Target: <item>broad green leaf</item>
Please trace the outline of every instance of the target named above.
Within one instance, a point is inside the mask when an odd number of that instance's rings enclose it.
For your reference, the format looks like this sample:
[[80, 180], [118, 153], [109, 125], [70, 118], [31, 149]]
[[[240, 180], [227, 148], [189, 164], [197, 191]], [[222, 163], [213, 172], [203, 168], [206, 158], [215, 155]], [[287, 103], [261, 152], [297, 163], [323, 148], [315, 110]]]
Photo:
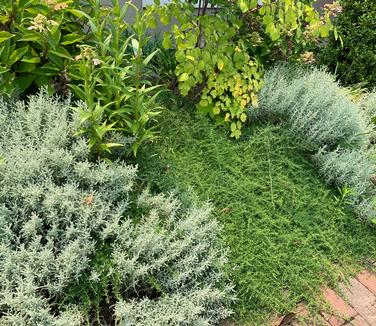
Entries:
[[64, 35], [61, 39], [60, 45], [67, 45], [77, 43], [81, 41], [85, 37], [78, 35], [80, 34], [75, 33], [71, 33], [71, 34]]
[[72, 58], [70, 54], [66, 49], [61, 46], [59, 46], [54, 49], [56, 50], [49, 50], [48, 53], [53, 54], [62, 58], [68, 59], [72, 59]]
[[23, 74], [22, 76], [16, 78], [15, 81], [15, 82], [19, 89], [22, 93], [26, 91], [32, 83], [34, 79], [34, 76], [30, 75]]
[[41, 35], [36, 33], [29, 33], [24, 35], [17, 41], [19, 42], [23, 41], [28, 42], [34, 42], [43, 41], [43, 39]]
[[214, 116], [215, 115], [218, 115], [220, 112], [220, 107], [216, 106], [215, 106], [212, 111], [213, 111]]
[[29, 46], [25, 46], [25, 47], [18, 48], [13, 51], [9, 58], [9, 59], [7, 63], [9, 66], [20, 60], [23, 56], [28, 50], [29, 48]]
[[185, 54], [184, 51], [180, 50], [178, 50], [175, 55], [177, 61], [180, 63], [184, 62], [185, 58]]
[[35, 56], [25, 55], [21, 60], [22, 62], [31, 63], [39, 63], [41, 61], [40, 57]]
[[134, 54], [137, 55], [139, 51], [139, 42], [134, 38], [132, 38], [131, 41], [132, 46]]
[[238, 3], [239, 7], [243, 13], [247, 12], [249, 9], [248, 5], [246, 0], [238, 0]]
[[154, 51], [144, 59], [143, 64], [146, 66], [159, 50], [160, 49], [158, 49]]
[[179, 82], [183, 82], [188, 80], [189, 79], [189, 75], [186, 73], [184, 73], [180, 75], [179, 78]]
[[0, 31], [0, 43], [1, 43], [15, 36], [15, 35], [12, 34], [6, 31]]
[[69, 84], [69, 87], [77, 97], [84, 101], [86, 100], [86, 95], [84, 91], [79, 87], [78, 86], [73, 84]]
[[55, 48], [58, 44], [60, 40], [61, 36], [61, 33], [59, 29], [57, 28], [55, 31], [47, 36], [48, 43], [51, 48]]

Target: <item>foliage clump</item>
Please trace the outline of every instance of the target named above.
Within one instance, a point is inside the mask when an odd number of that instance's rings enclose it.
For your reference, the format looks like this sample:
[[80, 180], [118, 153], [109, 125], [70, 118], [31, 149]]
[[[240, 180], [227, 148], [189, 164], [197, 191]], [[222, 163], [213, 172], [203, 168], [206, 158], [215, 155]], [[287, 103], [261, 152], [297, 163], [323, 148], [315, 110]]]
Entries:
[[1, 94], [10, 96], [15, 93], [29, 93], [44, 85], [48, 85], [51, 92], [55, 89], [61, 94], [67, 94], [67, 68], [77, 52], [76, 45], [83, 43], [85, 36], [84, 32], [85, 26], [84, 13], [77, 9], [81, 7], [77, 1], [30, 0], [22, 1], [5, 0], [0, 3], [0, 88]]
[[83, 139], [74, 137], [77, 124], [69, 115], [69, 101], [61, 102], [42, 93], [30, 98], [28, 103], [20, 102], [0, 103], [0, 154], [5, 160], [0, 166], [0, 281], [0, 325], [80, 325], [84, 322], [102, 324], [118, 322], [125, 325], [155, 325], [155, 312], [161, 313], [159, 325], [209, 324], [226, 317], [230, 313], [226, 306], [231, 295], [230, 288], [222, 283], [224, 252], [218, 244], [219, 225], [210, 217], [211, 208], [207, 206], [192, 206], [184, 208], [174, 196], [153, 196], [145, 190], [140, 196], [135, 190], [136, 168], [119, 162], [111, 164], [90, 162], [88, 149]]
[[320, 54], [320, 62], [330, 67], [331, 71], [335, 73], [343, 84], [348, 85], [361, 83], [371, 89], [376, 86], [376, 47], [375, 43], [376, 35], [376, 2], [372, 0], [339, 0], [342, 7], [342, 12], [336, 17], [335, 22], [340, 38], [335, 39], [333, 35], [327, 45]]
[[269, 325], [271, 314], [282, 314], [294, 310], [299, 302], [304, 301], [315, 314], [321, 289], [328, 281], [334, 284], [350, 270], [361, 268], [364, 259], [375, 259], [376, 228], [353, 215], [344, 203], [337, 200], [338, 194], [327, 186], [318, 175], [316, 167], [307, 155], [306, 149], [284, 126], [254, 123], [251, 128], [245, 128], [243, 137], [237, 141], [231, 141], [205, 117], [199, 117], [186, 107], [167, 110], [161, 118], [161, 137], [159, 142], [142, 149], [139, 156], [139, 173], [154, 190], [167, 190], [175, 187], [182, 191], [192, 188], [202, 200], [211, 199], [215, 207], [214, 213], [223, 225], [222, 238], [229, 248], [228, 259], [225, 270], [228, 276], [234, 282], [237, 299], [234, 303], [235, 317], [239, 324], [254, 325]]
[[359, 216], [367, 218], [376, 218], [376, 186], [371, 182], [371, 178], [376, 172], [376, 165], [371, 163], [370, 159], [363, 150], [337, 148], [336, 150], [328, 151], [321, 149], [314, 155], [314, 159], [317, 163], [320, 173], [327, 182], [335, 184], [342, 188], [342, 192], [348, 189], [347, 193], [341, 193], [348, 198], [343, 198], [356, 209]]
[[300, 61], [311, 64], [315, 59], [312, 51], [320, 39], [328, 37], [333, 27], [330, 19], [334, 12], [326, 8], [321, 14], [312, 7], [312, 1], [285, 1], [255, 0], [249, 1], [239, 0], [235, 1], [219, 0], [203, 1], [203, 8], [197, 12], [192, 3], [185, 3], [179, 0], [174, 0], [168, 6], [156, 7], [147, 10], [155, 11], [163, 24], [169, 24], [172, 18], [176, 18], [180, 25], [172, 24], [171, 33], [165, 33], [163, 43], [165, 47], [175, 47], [177, 64], [175, 72], [179, 82], [179, 88], [183, 96], [192, 94], [198, 99], [197, 108], [199, 112], [209, 114], [217, 124], [227, 125], [231, 131], [230, 137], [240, 138], [242, 127], [247, 118], [246, 110], [249, 105], [258, 106], [258, 93], [261, 88], [264, 69], [276, 61]]
[[350, 188], [347, 194], [351, 199], [349, 203], [353, 206], [360, 216], [374, 219], [376, 216], [374, 199], [375, 195], [375, 187], [372, 183], [375, 171], [375, 160], [371, 157], [375, 154], [374, 144], [369, 140], [372, 136], [371, 117], [374, 112], [374, 101], [372, 95], [368, 95], [359, 104], [351, 101], [347, 90], [340, 87], [331, 75], [324, 71], [316, 69], [298, 69], [278, 66], [266, 74], [264, 86], [260, 94], [261, 105], [259, 110], [250, 109], [250, 116], [257, 119], [283, 123], [293, 135], [307, 147], [314, 154], [314, 159], [326, 181], [334, 184], [341, 188]]
[[[70, 91], [83, 102], [77, 109], [81, 115], [81, 127], [79, 132], [89, 138], [88, 144], [91, 152], [99, 158], [109, 158], [114, 147], [122, 147], [123, 155], [136, 154], [140, 144], [154, 137], [153, 126], [154, 118], [158, 113], [154, 100], [158, 94], [157, 85], [153, 87], [146, 75], [150, 61], [156, 53], [156, 49], [146, 57], [144, 53], [144, 47], [148, 41], [147, 30], [152, 27], [150, 13], [139, 11], [132, 3], [115, 0], [106, 4], [98, 0], [72, 1], [39, 0], [17, 1], [6, 0], [0, 3], [0, 92], [9, 97], [15, 94], [22, 96], [35, 93], [40, 86], [48, 87], [50, 95], [55, 92], [66, 97]], [[123, 130], [124, 137], [111, 142], [105, 142], [115, 130]], [[132, 11], [136, 16], [130, 24], [125, 21]]]
[[363, 115], [369, 126], [370, 131], [367, 135], [371, 143], [376, 144], [376, 91], [374, 91], [370, 93], [367, 93], [361, 97], [360, 104], [360, 105]]
[[282, 121], [293, 134], [311, 146], [317, 148], [324, 145], [334, 147], [340, 144], [349, 144], [366, 142], [365, 134], [367, 130], [367, 125], [361, 115], [358, 107], [347, 97], [344, 89], [340, 88], [331, 75], [324, 71], [316, 69], [308, 70], [283, 66], [279, 66], [266, 72], [264, 86], [260, 93], [260, 109], [256, 110], [250, 109], [251, 116], [272, 121]]

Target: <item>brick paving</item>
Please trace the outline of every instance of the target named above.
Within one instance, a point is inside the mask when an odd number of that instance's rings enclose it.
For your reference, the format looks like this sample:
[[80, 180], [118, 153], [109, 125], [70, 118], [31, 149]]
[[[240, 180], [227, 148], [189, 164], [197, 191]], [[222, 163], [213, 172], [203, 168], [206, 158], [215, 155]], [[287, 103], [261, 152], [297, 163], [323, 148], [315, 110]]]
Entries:
[[[349, 280], [349, 286], [341, 285], [341, 294], [329, 288], [323, 289], [322, 292], [324, 298], [329, 307], [329, 311], [322, 311], [320, 315], [315, 318], [315, 321], [303, 323], [296, 321], [307, 316], [307, 310], [301, 305], [296, 309], [295, 313], [280, 317], [271, 323], [272, 326], [284, 326], [293, 325], [298, 326], [307, 325], [312, 326], [316, 325], [335, 326], [376, 326], [376, 274], [368, 271], [364, 271]], [[288, 316], [291, 318], [286, 318]]]

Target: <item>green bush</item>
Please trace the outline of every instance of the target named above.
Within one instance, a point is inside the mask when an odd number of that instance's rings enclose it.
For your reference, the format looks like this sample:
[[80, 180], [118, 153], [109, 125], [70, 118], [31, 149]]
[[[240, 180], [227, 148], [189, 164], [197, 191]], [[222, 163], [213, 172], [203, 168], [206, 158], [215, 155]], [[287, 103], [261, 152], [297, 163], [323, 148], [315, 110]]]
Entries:
[[376, 86], [376, 2], [372, 0], [339, 0], [343, 8], [343, 12], [337, 16], [336, 23], [340, 39], [335, 40], [332, 36], [327, 46], [322, 52], [320, 56], [321, 63], [328, 65], [332, 71], [334, 71], [343, 84], [347, 85], [351, 84], [362, 83], [371, 88]]
[[203, 8], [197, 12], [192, 3], [175, 0], [167, 6], [156, 6], [146, 9], [156, 12], [161, 22], [167, 25], [174, 16], [180, 24], [172, 24], [171, 33], [164, 33], [163, 45], [168, 48], [175, 47], [177, 65], [175, 71], [179, 84], [179, 88], [183, 96], [192, 95], [199, 99], [197, 105], [198, 111], [210, 115], [217, 124], [223, 124], [229, 127], [231, 137], [240, 138], [243, 123], [247, 120], [246, 110], [249, 105], [258, 106], [258, 93], [261, 87], [264, 67], [276, 61], [300, 61], [311, 63], [315, 60], [312, 51], [319, 39], [327, 37], [333, 28], [330, 18], [334, 11], [326, 9], [321, 14], [313, 9], [312, 1], [279, 1], [263, 0], [261, 5], [255, 0], [250, 1], [238, 0], [234, 1], [222, 0], [203, 1]]
[[[0, 91], [5, 95], [34, 93], [41, 85], [47, 86], [50, 93], [55, 92], [67, 96], [69, 88], [77, 98], [82, 100], [77, 109], [81, 115], [81, 127], [78, 133], [85, 134], [89, 139], [89, 147], [96, 159], [109, 159], [114, 147], [124, 147], [121, 151], [122, 155], [136, 154], [140, 144], [154, 137], [153, 124], [159, 108], [154, 102], [158, 92], [158, 86], [152, 86], [147, 77], [147, 69], [157, 50], [153, 51], [146, 57], [143, 50], [148, 42], [147, 29], [154, 26], [154, 18], [150, 13], [138, 12], [137, 8], [129, 2], [123, 4], [118, 0], [114, 0], [109, 4], [105, 5], [99, 0], [71, 1], [64, 2], [52, 0], [38, 1], [34, 0], [22, 1], [13, 1], [7, 0], [0, 5]], [[123, 130], [123, 138], [117, 141], [106, 141], [113, 132]], [[125, 21], [131, 10], [137, 15], [131, 24]]]
[[35, 91], [39, 86], [48, 85], [52, 92], [54, 87], [60, 93], [65, 94], [67, 90], [67, 67], [78, 50], [74, 45], [82, 43], [85, 37], [84, 30], [84, 14], [78, 10], [78, 1], [51, 1], [29, 0], [25, 1], [17, 0], [2, 0], [0, 6], [0, 92], [9, 96], [16, 92], [21, 93]]
[[225, 305], [232, 296], [230, 288], [223, 283], [222, 275], [225, 259], [224, 252], [219, 245], [217, 235], [220, 229], [216, 221], [210, 217], [210, 206], [184, 208], [174, 196], [152, 196], [146, 190], [139, 196], [135, 190], [136, 168], [122, 163], [90, 163], [86, 142], [81, 138], [73, 137], [75, 126], [68, 112], [69, 102], [59, 102], [42, 94], [30, 97], [28, 104], [22, 102], [0, 103], [0, 154], [5, 160], [0, 169], [0, 325], [80, 325], [85, 321], [90, 324], [156, 325], [205, 325], [214, 323], [230, 314]]

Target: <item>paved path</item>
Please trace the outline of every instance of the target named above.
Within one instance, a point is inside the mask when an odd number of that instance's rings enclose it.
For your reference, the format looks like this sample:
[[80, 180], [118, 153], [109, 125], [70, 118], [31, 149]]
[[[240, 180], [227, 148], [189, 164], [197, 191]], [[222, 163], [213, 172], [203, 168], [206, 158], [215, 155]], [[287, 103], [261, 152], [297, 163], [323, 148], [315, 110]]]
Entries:
[[303, 306], [299, 306], [295, 313], [280, 317], [271, 324], [273, 326], [285, 326], [292, 325], [301, 326], [305, 325], [344, 326], [376, 326], [376, 274], [367, 271], [363, 271], [349, 281], [349, 286], [341, 285], [341, 294], [337, 293], [329, 288], [323, 290], [323, 295], [329, 307], [328, 312], [323, 311], [318, 317], [315, 322], [298, 322], [297, 320], [308, 316], [308, 312]]

